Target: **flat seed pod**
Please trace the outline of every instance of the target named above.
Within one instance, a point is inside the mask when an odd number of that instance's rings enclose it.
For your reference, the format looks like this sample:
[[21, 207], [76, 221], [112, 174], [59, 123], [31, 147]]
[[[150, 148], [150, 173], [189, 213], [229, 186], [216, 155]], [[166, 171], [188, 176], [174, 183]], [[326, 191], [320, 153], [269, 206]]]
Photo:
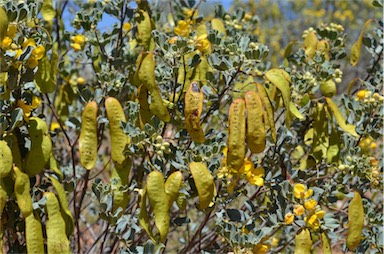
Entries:
[[123, 163], [124, 164], [116, 165], [115, 164], [115, 168], [112, 171], [111, 179], [116, 179], [116, 184], [111, 187], [114, 189], [113, 194], [113, 211], [115, 211], [120, 207], [124, 210], [126, 209], [129, 203], [129, 195], [125, 192], [120, 190], [120, 188], [124, 185], [128, 185], [129, 183], [129, 179], [128, 179], [131, 167], [131, 160], [127, 157]]
[[24, 173], [16, 166], [13, 167], [13, 168], [15, 176], [15, 180], [14, 191], [19, 208], [24, 218], [26, 218], [33, 213], [32, 199], [30, 195], [30, 180], [28, 175]]
[[136, 19], [137, 23], [137, 30], [138, 34], [137, 35], [137, 39], [140, 45], [144, 45], [145, 49], [149, 49], [150, 44], [152, 37], [151, 33], [152, 29], [152, 24], [151, 19], [149, 15], [146, 11], [142, 10], [138, 10]]
[[53, 177], [49, 177], [57, 193], [57, 194], [61, 209], [61, 213], [66, 225], [66, 234], [67, 236], [71, 235], [74, 231], [74, 222], [73, 217], [70, 211], [67, 198], [66, 193], [60, 182], [55, 178]]
[[247, 112], [247, 141], [249, 149], [254, 153], [260, 153], [264, 151], [266, 144], [266, 132], [264, 124], [264, 118], [263, 120], [264, 111], [261, 99], [257, 93], [253, 91], [249, 91], [245, 93], [245, 100]]
[[359, 244], [360, 244], [362, 236], [362, 232], [364, 225], [364, 209], [361, 197], [359, 193], [355, 192], [354, 198], [351, 201], [348, 208], [348, 217], [349, 227], [346, 241], [348, 249], [352, 251], [354, 251]]
[[37, 117], [30, 117], [29, 122], [29, 133], [31, 140], [31, 147], [26, 156], [24, 163], [24, 169], [27, 174], [31, 176], [34, 176], [40, 173], [45, 167], [48, 164], [52, 150], [52, 144], [50, 135], [45, 121]]
[[6, 11], [1, 7], [0, 8], [0, 41], [1, 41], [6, 37], [8, 26], [8, 19]]
[[49, 163], [49, 168], [59, 176], [59, 179], [63, 179], [63, 173], [60, 169], [60, 167], [56, 159], [53, 154], [54, 153], [51, 153]]
[[227, 165], [232, 168], [236, 170], [240, 169], [243, 165], [245, 154], [245, 135], [246, 129], [245, 122], [245, 101], [242, 99], [235, 99], [232, 103], [229, 109], [229, 121], [228, 148]]
[[86, 105], [82, 114], [82, 120], [81, 131], [79, 141], [80, 161], [84, 168], [88, 170], [92, 169], [96, 165], [97, 157], [97, 147], [98, 149], [97, 140], [97, 113], [98, 109], [96, 101], [91, 101]]
[[121, 127], [120, 122], [126, 122], [125, 114], [121, 105], [119, 101], [112, 97], [108, 97], [105, 101], [105, 106], [107, 114], [107, 117], [109, 121], [110, 130], [111, 144], [111, 154], [113, 162], [118, 164], [122, 164], [125, 159], [124, 150], [125, 152], [126, 145], [130, 143], [130, 139], [128, 135], [124, 133]]
[[342, 129], [350, 134], [355, 137], [359, 137], [359, 133], [358, 135], [356, 131], [356, 126], [348, 123], [347, 124], [346, 120], [339, 110], [338, 106], [335, 104], [331, 98], [326, 97], [327, 105], [329, 109], [332, 113], [341, 129]]
[[167, 196], [168, 200], [168, 204], [170, 208], [171, 207], [173, 202], [177, 199], [181, 185], [182, 181], [182, 173], [179, 171], [175, 171], [168, 177], [165, 183], [165, 192]]
[[13, 163], [20, 168], [22, 165], [22, 160], [17, 137], [12, 132], [4, 137], [4, 139], [7, 143], [12, 152], [12, 155]]
[[137, 68], [139, 82], [140, 81], [147, 89], [150, 92], [157, 87], [156, 84], [155, 75], [154, 70], [155, 72], [155, 61], [154, 56], [152, 52], [148, 53], [141, 53], [141, 57], [140, 55], [138, 59], [141, 59], [140, 65], [136, 64]]
[[6, 141], [2, 140], [0, 140], [0, 178], [3, 178], [7, 176], [10, 172], [12, 168], [13, 159], [12, 152]]
[[259, 83], [256, 83], [257, 90], [260, 97], [264, 106], [264, 121], [266, 129], [270, 129], [272, 138], [273, 141], [276, 142], [276, 131], [274, 119], [274, 113], [270, 98], [269, 97], [267, 92], [263, 85]]
[[150, 106], [149, 107], [151, 112], [155, 115], [161, 120], [165, 122], [169, 122], [170, 120], [170, 116], [167, 107], [164, 105], [159, 88], [155, 87], [157, 88], [151, 90], [150, 92], [151, 98]]
[[142, 85], [138, 88], [137, 95], [138, 93], [137, 98], [139, 102], [140, 106], [139, 122], [141, 130], [142, 129], [144, 129], [144, 125], [147, 123], [151, 123], [151, 120], [152, 114], [150, 110], [148, 100], [148, 96], [149, 96], [147, 88], [144, 86]]
[[321, 235], [322, 248], [323, 254], [332, 254], [332, 250], [329, 237], [328, 236], [325, 232], [322, 232]]
[[46, 223], [46, 227], [47, 243], [48, 254], [63, 253], [71, 253], [69, 245], [69, 241], [66, 234], [66, 227], [64, 219], [62, 217], [60, 210], [60, 206], [55, 194], [50, 192], [43, 193], [46, 198], [46, 209], [48, 216]]
[[184, 108], [185, 122], [186, 129], [190, 135], [193, 141], [197, 143], [203, 143], [205, 140], [205, 135], [201, 126], [200, 125], [200, 117], [202, 112], [204, 96], [197, 82], [191, 82], [190, 86], [185, 95], [185, 104]]
[[210, 204], [214, 197], [215, 193], [214, 179], [207, 167], [206, 165], [200, 162], [192, 162], [189, 164], [189, 168], [191, 172], [199, 197], [199, 207], [200, 209], [204, 209], [208, 208]]
[[311, 253], [312, 243], [313, 245], [311, 237], [310, 232], [307, 228], [305, 228], [298, 233], [295, 238], [295, 250], [294, 254], [309, 254]]
[[44, 242], [42, 230], [42, 226], [39, 217], [37, 220], [33, 212], [27, 217], [25, 219], [25, 227], [26, 241], [27, 253], [44, 253]]
[[212, 29], [217, 31], [225, 36], [226, 36], [226, 31], [225, 26], [222, 20], [218, 18], [213, 18], [211, 21], [211, 23]]
[[304, 44], [305, 54], [309, 59], [313, 59], [314, 55], [315, 57], [318, 41], [316, 34], [316, 32], [312, 31], [313, 32], [309, 32], [304, 41]]
[[313, 135], [312, 152], [317, 161], [319, 162], [324, 158], [326, 158], [327, 154], [327, 150], [329, 146], [328, 119], [327, 121], [326, 109], [322, 103], [317, 103], [313, 110]]
[[152, 206], [155, 219], [155, 224], [159, 231], [160, 235], [160, 242], [164, 242], [168, 233], [169, 229], [170, 218], [168, 212], [169, 209], [167, 196], [165, 192], [164, 179], [162, 174], [158, 171], [152, 171], [147, 177], [146, 189], [149, 200], [150, 205]]
[[140, 204], [139, 223], [146, 232], [153, 242], [156, 242], [151, 229], [150, 226], [149, 216], [148, 215], [146, 206], [147, 202], [146, 201], [147, 199], [146, 186], [144, 186], [141, 197]]
[[370, 19], [366, 21], [361, 32], [357, 41], [352, 45], [351, 49], [351, 53], [350, 62], [352, 66], [355, 66], [358, 62], [360, 58], [362, 46], [363, 44], [363, 39], [365, 31], [370, 23], [372, 22], [372, 19]]

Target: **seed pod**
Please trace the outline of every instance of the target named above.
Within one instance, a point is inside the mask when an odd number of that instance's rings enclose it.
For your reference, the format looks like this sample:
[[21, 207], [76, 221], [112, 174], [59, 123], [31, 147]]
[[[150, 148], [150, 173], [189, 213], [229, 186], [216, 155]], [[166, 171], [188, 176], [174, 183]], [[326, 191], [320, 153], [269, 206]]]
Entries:
[[107, 114], [107, 117], [109, 121], [110, 130], [111, 144], [111, 149], [112, 159], [114, 163], [121, 164], [124, 162], [125, 158], [124, 152], [126, 147], [126, 145], [130, 143], [130, 139], [128, 135], [123, 132], [120, 122], [126, 122], [125, 114], [121, 105], [119, 101], [112, 97], [108, 97], [105, 101], [105, 106]]
[[263, 120], [264, 111], [261, 99], [257, 93], [253, 91], [248, 91], [245, 95], [245, 100], [247, 112], [247, 141], [249, 149], [254, 153], [259, 153], [264, 151], [266, 144], [266, 132], [264, 124], [264, 118]]
[[270, 129], [271, 131], [272, 140], [276, 143], [276, 132], [274, 118], [274, 113], [270, 98], [269, 97], [267, 92], [264, 86], [258, 83], [256, 83], [257, 90], [261, 100], [265, 108], [264, 113], [264, 122], [266, 129]]
[[364, 224], [364, 209], [361, 197], [359, 193], [355, 192], [354, 198], [351, 201], [349, 205], [348, 211], [348, 215], [349, 227], [347, 237], [347, 246], [349, 250], [354, 251], [359, 244], [360, 244], [362, 236], [362, 232]]
[[164, 105], [159, 88], [156, 87], [156, 88], [150, 91], [151, 99], [150, 105], [149, 107], [151, 112], [155, 115], [161, 120], [165, 122], [169, 122], [170, 120], [170, 116], [167, 107]]
[[168, 177], [165, 183], [165, 192], [167, 196], [168, 200], [168, 204], [170, 208], [171, 207], [173, 202], [177, 199], [181, 185], [182, 181], [182, 173], [179, 171], [175, 171]]
[[237, 170], [241, 168], [243, 164], [245, 155], [245, 130], [246, 132], [245, 125], [245, 103], [243, 99], [235, 99], [232, 103], [229, 109], [229, 121], [228, 148], [227, 165], [232, 168]]
[[142, 10], [138, 10], [136, 19], [137, 23], [137, 41], [147, 49], [149, 49], [151, 42], [152, 37], [151, 33], [152, 29], [152, 24], [151, 19], [149, 15], [146, 11]]
[[149, 107], [148, 98], [148, 91], [146, 87], [142, 85], [138, 88], [137, 95], [138, 93], [137, 98], [139, 102], [140, 106], [139, 122], [141, 130], [142, 129], [144, 129], [144, 125], [147, 123], [151, 123], [151, 120], [152, 114]]
[[310, 254], [311, 252], [312, 245], [312, 241], [311, 237], [310, 232], [306, 227], [305, 229], [303, 229], [296, 235], [295, 240], [295, 250], [294, 254]]
[[316, 32], [312, 31], [313, 32], [308, 33], [304, 41], [305, 54], [309, 59], [313, 59], [316, 53], [316, 49], [317, 47], [318, 41], [317, 37]]
[[1, 7], [0, 8], [0, 41], [4, 41], [3, 40], [6, 36], [8, 27], [8, 23], [9, 23], [6, 11]]
[[327, 234], [324, 232], [321, 233], [322, 248], [323, 254], [332, 254], [332, 250], [331, 246], [330, 241]]
[[169, 230], [169, 226], [170, 220], [168, 212], [169, 209], [167, 196], [165, 192], [164, 179], [162, 174], [158, 171], [152, 171], [147, 177], [146, 189], [149, 200], [150, 205], [152, 206], [155, 219], [155, 224], [159, 231], [160, 235], [160, 241], [163, 242], [166, 240], [166, 237]]
[[19, 208], [24, 218], [27, 218], [33, 212], [32, 199], [30, 195], [30, 180], [28, 175], [24, 173], [16, 166], [13, 167], [13, 168], [15, 176], [15, 180], [14, 191]]
[[54, 153], [51, 153], [49, 163], [49, 168], [59, 176], [59, 179], [63, 179], [63, 173], [60, 169], [59, 165], [56, 159], [53, 154]]
[[3, 178], [7, 176], [10, 172], [12, 168], [13, 159], [12, 154], [12, 152], [8, 145], [6, 141], [2, 140], [0, 140], [0, 178]]
[[148, 215], [146, 206], [147, 202], [147, 197], [146, 186], [143, 187], [140, 203], [140, 205], [139, 222], [142, 227], [147, 233], [153, 242], [157, 242], [156, 241], [153, 235], [150, 225], [149, 217]]
[[79, 141], [80, 161], [84, 168], [88, 170], [92, 169], [95, 165], [97, 160], [97, 113], [98, 109], [96, 101], [91, 101], [86, 105], [82, 114], [82, 122], [81, 131]]
[[190, 86], [185, 95], [185, 105], [184, 109], [185, 119], [185, 126], [193, 141], [197, 143], [203, 143], [205, 140], [205, 136], [203, 130], [200, 125], [200, 117], [202, 112], [204, 96], [202, 92], [199, 88], [198, 82], [192, 82]]
[[22, 165], [22, 160], [20, 151], [17, 136], [12, 133], [5, 135], [4, 139], [7, 143], [12, 152], [12, 156], [13, 162], [16, 166], [21, 167]]
[[199, 207], [200, 209], [204, 209], [208, 208], [214, 197], [215, 193], [215, 189], [213, 176], [211, 174], [206, 165], [200, 162], [192, 162], [189, 164], [189, 168], [191, 172], [195, 185], [199, 195]]
[[48, 218], [46, 222], [46, 226], [47, 244], [48, 254], [61, 253], [71, 253], [68, 239], [66, 235], [66, 227], [65, 222], [61, 215], [59, 203], [54, 193], [48, 192], [44, 193], [44, 195], [46, 198], [46, 211], [48, 215]]
[[7, 196], [8, 196], [6, 191], [6, 187], [5, 187], [3, 179], [0, 179], [0, 218], [1, 216], [1, 215], [6, 204], [7, 200]]
[[128, 179], [131, 167], [131, 160], [127, 157], [123, 163], [124, 164], [119, 164], [114, 166], [116, 167], [112, 170], [111, 180], [115, 178], [116, 182], [116, 184], [114, 184], [115, 181], [111, 181], [113, 182], [112, 189], [113, 187], [113, 212], [117, 210], [117, 208], [121, 207], [124, 211], [127, 207], [129, 203], [129, 195], [125, 192], [120, 190], [120, 186], [121, 187], [125, 185], [128, 185], [129, 183]]
[[187, 206], [187, 202], [186, 195], [183, 193], [179, 193], [179, 194], [176, 200], [176, 203], [180, 210], [185, 211]]
[[24, 169], [27, 174], [31, 176], [34, 176], [38, 174], [42, 171], [49, 161], [52, 150], [52, 144], [50, 135], [45, 121], [37, 117], [29, 117], [29, 133], [31, 140], [31, 146], [30, 150], [27, 154], [24, 163]]
[[61, 214], [65, 222], [66, 228], [66, 235], [68, 236], [72, 234], [74, 230], [74, 222], [73, 217], [69, 209], [68, 201], [66, 195], [66, 193], [60, 182], [55, 178], [53, 177], [49, 177], [57, 193], [57, 194], [61, 209]]
[[44, 242], [42, 230], [42, 226], [39, 217], [37, 220], [33, 212], [25, 219], [25, 227], [26, 241], [27, 253], [44, 253]]

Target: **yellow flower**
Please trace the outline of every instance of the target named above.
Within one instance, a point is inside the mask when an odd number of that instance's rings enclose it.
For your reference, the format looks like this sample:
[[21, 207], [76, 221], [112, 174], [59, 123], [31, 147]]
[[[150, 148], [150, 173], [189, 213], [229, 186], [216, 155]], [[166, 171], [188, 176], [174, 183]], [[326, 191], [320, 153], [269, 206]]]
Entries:
[[291, 213], [287, 213], [285, 216], [285, 224], [289, 225], [293, 223], [294, 219], [294, 215]]
[[191, 9], [184, 9], [183, 11], [184, 15], [188, 18], [191, 18], [192, 16], [193, 13], [193, 18], [194, 17], [198, 16], [198, 10], [196, 9], [194, 13], [192, 12], [195, 10]]
[[190, 25], [188, 21], [180, 20], [178, 23], [177, 27], [174, 28], [174, 32], [178, 35], [185, 37], [189, 36], [190, 32]]
[[303, 197], [304, 197], [306, 190], [306, 186], [302, 184], [295, 184], [294, 187], [294, 196], [298, 199], [302, 198]]
[[313, 190], [312, 189], [308, 189], [310, 190], [306, 191], [304, 197], [307, 198], [311, 197], [313, 194]]
[[80, 85], [84, 85], [85, 83], [85, 79], [82, 77], [78, 77], [77, 80], [77, 84]]
[[169, 44], [173, 44], [177, 41], [177, 37], [175, 36], [169, 39]]
[[293, 211], [296, 216], [302, 216], [300, 215], [304, 214], [305, 210], [303, 206], [301, 205], [297, 205], [295, 206]]
[[22, 100], [18, 100], [17, 102], [17, 106], [21, 108], [23, 111], [25, 119], [26, 117], [27, 119], [30, 115], [32, 110], [36, 108], [40, 105], [41, 101], [37, 96], [33, 96], [32, 98], [31, 105], [27, 104], [26, 102]]
[[75, 52], [80, 51], [82, 48], [80, 44], [76, 43], [72, 43], [71, 45]]
[[1, 48], [6, 49], [10, 47], [12, 43], [12, 39], [10, 37], [6, 36], [2, 41], [1, 46]]
[[250, 184], [260, 186], [258, 187], [263, 186], [264, 182], [264, 179], [261, 177], [263, 177], [265, 172], [264, 169], [265, 168], [259, 167], [258, 168], [254, 168], [247, 172], [246, 177]]
[[318, 218], [316, 214], [313, 214], [309, 219], [305, 218], [304, 220], [310, 227], [314, 229], [318, 229], [320, 226], [320, 224]]
[[124, 23], [123, 26], [123, 30], [128, 31], [131, 29], [131, 24], [129, 23]]
[[73, 37], [71, 37], [71, 40], [75, 43], [76, 43], [82, 46], [84, 45], [87, 39], [86, 38], [86, 37], [80, 34], [77, 35]]
[[374, 142], [373, 142], [370, 144], [370, 148], [371, 150], [375, 150], [377, 148], [377, 144]]
[[270, 245], [268, 244], [266, 244], [258, 243], [252, 250], [253, 253], [264, 254], [264, 253], [268, 253], [269, 249], [270, 249]]
[[276, 247], [279, 245], [279, 238], [275, 237], [274, 236], [271, 240], [271, 246]]
[[50, 131], [55, 131], [56, 129], [60, 129], [60, 124], [57, 122], [52, 122], [51, 126], [50, 127]]
[[203, 34], [205, 35], [200, 35], [196, 40], [195, 45], [198, 50], [203, 53], [208, 53], [210, 51], [211, 45], [208, 39], [207, 38], [207, 34]]
[[28, 38], [30, 39], [25, 39], [22, 45], [23, 50], [24, 49], [28, 47], [28, 46], [32, 46], [35, 47], [36, 45], [36, 44], [33, 38]]
[[244, 163], [243, 165], [239, 170], [239, 172], [243, 174], [247, 174], [249, 172], [254, 169], [254, 165], [252, 161], [251, 161], [247, 158], [244, 159]]
[[365, 99], [368, 93], [368, 91], [366, 90], [359, 90], [356, 95], [358, 99], [362, 100]]
[[317, 203], [317, 201], [313, 199], [312, 199], [305, 201], [304, 205], [306, 209], [311, 210], [312, 210], [316, 207]]
[[316, 215], [318, 219], [322, 219], [325, 215], [325, 211], [321, 210], [319, 211], [318, 211], [314, 214]]
[[32, 57], [37, 60], [39, 60], [43, 58], [45, 54], [45, 47], [41, 45], [40, 45], [35, 48], [34, 49], [32, 52], [31, 58]]

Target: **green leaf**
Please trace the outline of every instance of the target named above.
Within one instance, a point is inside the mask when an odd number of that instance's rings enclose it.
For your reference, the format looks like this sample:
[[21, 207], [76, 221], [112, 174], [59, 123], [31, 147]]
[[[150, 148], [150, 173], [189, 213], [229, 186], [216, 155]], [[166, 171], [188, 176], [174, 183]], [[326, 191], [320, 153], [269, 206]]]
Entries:
[[[41, 93], [50, 93], [55, 91], [56, 84], [55, 77], [54, 73], [52, 71], [51, 61], [49, 60], [47, 56], [46, 56], [39, 60], [39, 63], [38, 70], [35, 76], [35, 82], [38, 89]], [[55, 63], [53, 62], [52, 62], [53, 65]]]
[[51, 22], [55, 16], [56, 14], [56, 13], [52, 5], [52, 0], [44, 0], [43, 5], [41, 11], [43, 19], [44, 19], [49, 22]]
[[329, 98], [325, 98], [327, 102], [328, 107], [332, 113], [336, 120], [339, 125], [342, 129], [350, 134], [355, 137], [359, 137], [359, 133], [358, 135], [356, 131], [356, 126], [352, 124], [346, 123], [346, 120], [339, 110], [338, 106]]
[[362, 45], [363, 38], [365, 31], [368, 26], [372, 21], [372, 19], [370, 19], [366, 21], [360, 34], [356, 42], [352, 45], [351, 49], [351, 53], [350, 62], [352, 66], [355, 66], [358, 62], [360, 58]]
[[215, 193], [214, 186], [214, 181], [213, 177], [208, 169], [206, 165], [200, 162], [191, 162], [189, 165], [190, 170], [199, 196], [199, 207], [200, 209], [204, 209], [208, 208], [213, 198]]

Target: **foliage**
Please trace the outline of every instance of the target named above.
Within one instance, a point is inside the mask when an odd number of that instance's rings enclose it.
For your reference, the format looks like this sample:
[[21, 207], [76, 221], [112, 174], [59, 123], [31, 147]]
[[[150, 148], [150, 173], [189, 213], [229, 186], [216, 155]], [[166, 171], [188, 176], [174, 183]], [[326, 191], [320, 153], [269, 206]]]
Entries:
[[[126, 0], [22, 1], [0, 0], [0, 200], [2, 249], [8, 252], [41, 252], [43, 247], [50, 252], [60, 252], [197, 253], [275, 253], [324, 252], [353, 250], [359, 253], [383, 253], [382, 145], [384, 108], [382, 60], [383, 54], [383, 23], [381, 17], [382, 1], [246, 1], [235, 1], [228, 11], [222, 5], [199, 1], [138, 1]], [[107, 17], [110, 22], [107, 28], [103, 26]]]

